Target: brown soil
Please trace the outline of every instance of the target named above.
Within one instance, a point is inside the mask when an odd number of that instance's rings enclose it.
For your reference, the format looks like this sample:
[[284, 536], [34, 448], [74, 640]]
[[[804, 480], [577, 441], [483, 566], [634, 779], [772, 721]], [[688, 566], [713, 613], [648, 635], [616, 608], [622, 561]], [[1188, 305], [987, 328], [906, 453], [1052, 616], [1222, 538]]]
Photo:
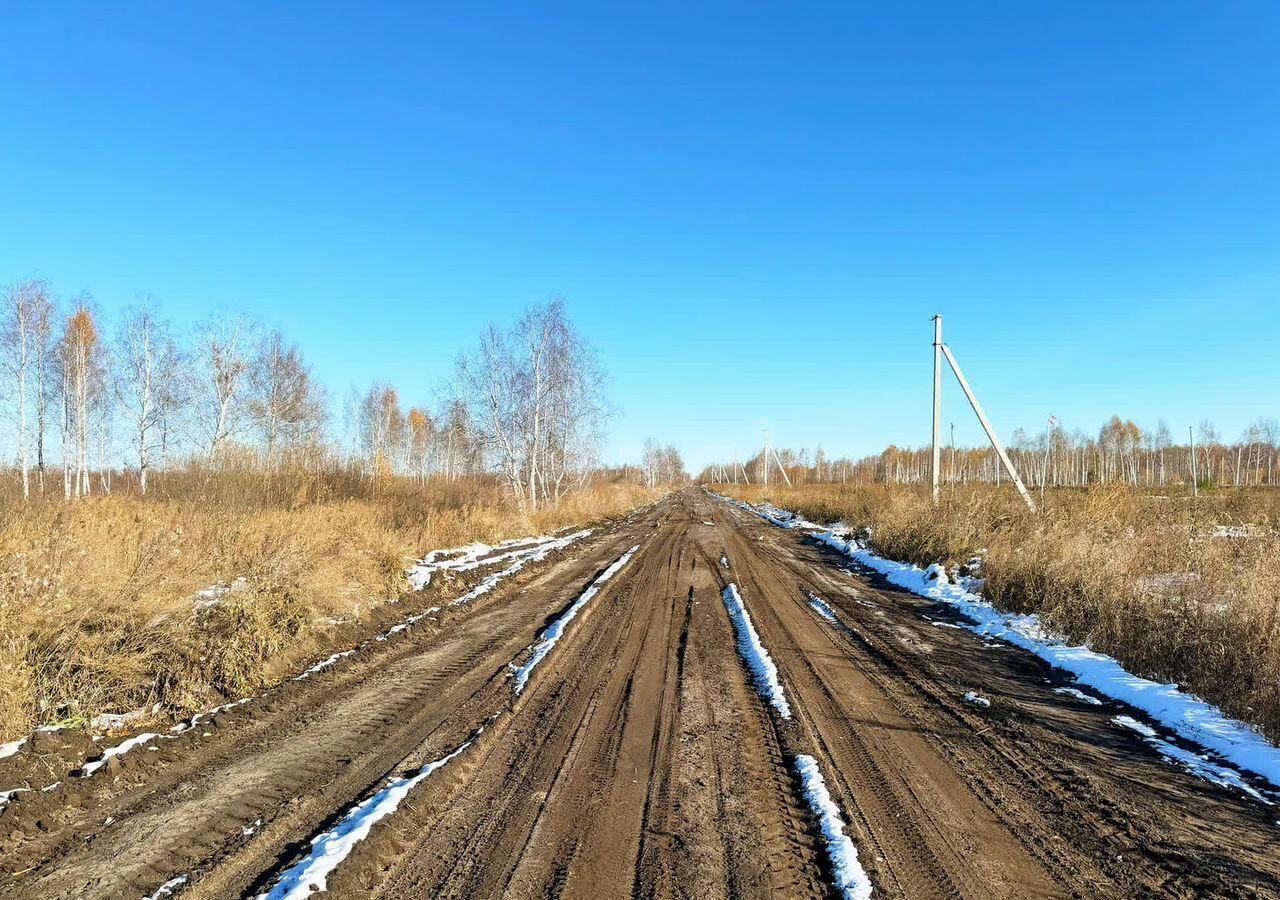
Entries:
[[[815, 756], [878, 894], [914, 897], [1280, 896], [1275, 809], [1198, 779], [1162, 760], [1135, 735], [1110, 723], [1119, 705], [1089, 706], [1052, 691], [1067, 681], [1030, 655], [933, 622], [948, 616], [932, 604], [846, 570], [847, 560], [690, 489], [508, 579], [490, 594], [366, 650], [303, 682], [293, 682], [151, 750], [137, 749], [89, 780], [69, 776], [94, 749], [72, 739], [43, 741], [47, 754], [25, 750], [5, 764], [25, 767], [32, 787], [0, 814], [0, 898], [144, 897], [175, 875], [190, 876], [178, 897], [232, 897], [262, 892], [350, 807], [386, 782], [448, 752], [488, 722], [471, 747], [419, 785], [328, 878], [332, 897], [745, 897], [830, 895], [830, 872], [821, 837], [794, 775], [795, 754]], [[794, 717], [782, 721], [756, 694], [738, 654], [720, 591], [735, 581], [788, 694]], [[567, 607], [601, 571], [636, 543], [642, 548], [581, 612], [517, 698], [508, 675], [548, 619]], [[808, 607], [806, 590], [821, 596], [840, 617], [833, 625]], [[404, 614], [429, 607], [449, 585], [432, 585]], [[992, 699], [987, 710], [963, 702], [967, 689]]]

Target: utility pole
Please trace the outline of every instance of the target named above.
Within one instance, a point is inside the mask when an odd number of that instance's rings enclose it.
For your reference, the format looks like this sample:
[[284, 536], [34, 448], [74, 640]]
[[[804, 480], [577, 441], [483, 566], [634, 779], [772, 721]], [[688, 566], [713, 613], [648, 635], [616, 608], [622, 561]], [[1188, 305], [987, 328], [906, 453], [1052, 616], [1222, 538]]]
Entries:
[[763, 483], [764, 487], [768, 488], [769, 468], [769, 461], [768, 457], [769, 453], [768, 434], [768, 430], [764, 428], [764, 439], [763, 460], [764, 468]]
[[940, 494], [939, 479], [940, 457], [941, 370], [942, 336], [942, 317], [936, 314], [933, 318], [934, 327], [933, 401], [932, 418], [932, 495], [934, 503], [938, 502]]

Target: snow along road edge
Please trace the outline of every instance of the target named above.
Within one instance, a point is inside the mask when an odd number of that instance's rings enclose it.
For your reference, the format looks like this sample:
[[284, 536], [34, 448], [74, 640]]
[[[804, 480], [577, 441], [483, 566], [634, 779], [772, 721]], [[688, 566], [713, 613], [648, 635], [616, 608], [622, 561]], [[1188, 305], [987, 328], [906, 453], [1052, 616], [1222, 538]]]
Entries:
[[[777, 527], [799, 530], [882, 575], [892, 583], [922, 597], [949, 604], [975, 623], [967, 628], [981, 636], [997, 638], [1031, 652], [1052, 665], [1074, 674], [1078, 682], [1108, 697], [1132, 705], [1183, 738], [1204, 747], [1240, 767], [1258, 775], [1280, 788], [1280, 750], [1248, 724], [1228, 717], [1220, 708], [1179, 689], [1177, 685], [1159, 683], [1130, 673], [1112, 657], [1082, 645], [1069, 645], [1065, 638], [1044, 628], [1035, 614], [1003, 613], [968, 587], [950, 583], [940, 566], [927, 569], [887, 559], [861, 546], [856, 539], [773, 507], [762, 510], [744, 502], [709, 492], [725, 502], [752, 513]], [[980, 588], [978, 579], [967, 579], [968, 586]]]

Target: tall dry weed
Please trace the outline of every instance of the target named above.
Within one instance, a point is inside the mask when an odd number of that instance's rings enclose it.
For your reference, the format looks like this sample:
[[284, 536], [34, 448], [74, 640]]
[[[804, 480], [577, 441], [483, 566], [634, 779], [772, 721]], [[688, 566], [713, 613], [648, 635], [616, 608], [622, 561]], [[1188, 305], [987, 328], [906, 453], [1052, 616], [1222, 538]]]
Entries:
[[336, 624], [360, 621], [373, 607], [404, 592], [406, 563], [430, 550], [480, 540], [493, 541], [614, 515], [653, 498], [657, 493], [621, 483], [596, 485], [568, 497], [562, 506], [530, 515], [517, 510], [497, 484], [485, 478], [423, 484], [389, 479], [351, 499], [328, 499], [345, 485], [301, 480], [260, 493], [261, 477], [179, 479], [171, 475], [144, 499], [136, 494], [92, 497], [77, 503], [0, 501], [0, 741], [50, 722], [83, 722], [102, 712], [121, 712], [161, 704], [174, 711], [193, 711], [258, 690], [329, 647]]

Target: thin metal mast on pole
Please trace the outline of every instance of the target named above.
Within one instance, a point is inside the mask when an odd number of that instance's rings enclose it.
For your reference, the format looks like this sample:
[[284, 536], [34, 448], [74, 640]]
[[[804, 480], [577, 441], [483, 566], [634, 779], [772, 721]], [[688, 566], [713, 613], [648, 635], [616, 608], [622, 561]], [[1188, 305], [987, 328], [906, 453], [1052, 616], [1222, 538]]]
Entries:
[[1005, 468], [1028, 507], [1033, 513], [1037, 511], [1036, 506], [985, 415], [976, 397], [972, 391], [949, 347], [943, 344], [941, 348], [982, 426]]
[[937, 503], [940, 493], [939, 480], [940, 458], [941, 374], [942, 330], [942, 317], [936, 314], [933, 318], [934, 328], [933, 403], [932, 412], [932, 500]]
[[764, 438], [763, 461], [764, 467], [763, 486], [768, 487], [769, 469], [769, 461], [768, 456], [769, 452], [768, 435], [768, 430], [764, 428]]
[[1189, 426], [1188, 430], [1189, 432], [1191, 459], [1191, 468], [1193, 491], [1193, 497], [1198, 495], [1198, 481], [1196, 455], [1193, 426]]
[[955, 425], [952, 421], [950, 424], [950, 464], [949, 483], [953, 484], [957, 482], [956, 465], [956, 450], [954, 434]]

